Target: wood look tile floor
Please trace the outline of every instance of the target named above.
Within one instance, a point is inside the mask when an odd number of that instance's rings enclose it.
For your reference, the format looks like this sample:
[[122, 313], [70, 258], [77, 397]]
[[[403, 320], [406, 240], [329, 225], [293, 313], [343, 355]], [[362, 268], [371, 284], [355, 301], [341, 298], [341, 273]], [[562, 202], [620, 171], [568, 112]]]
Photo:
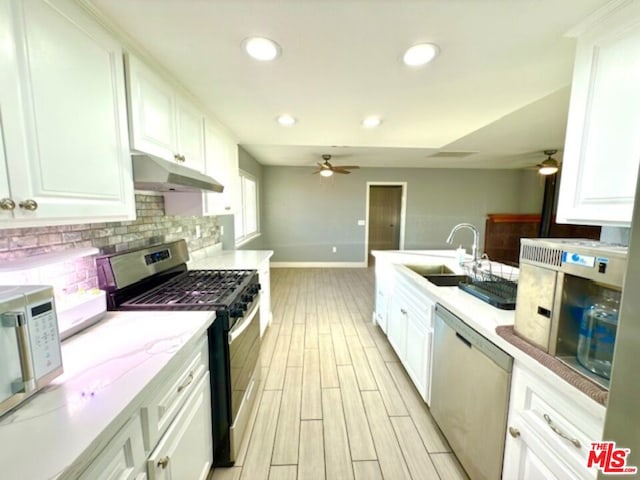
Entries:
[[371, 322], [374, 299], [374, 269], [357, 269], [271, 269], [271, 282], [273, 322], [263, 337], [261, 357], [262, 373], [257, 401], [235, 467], [214, 469], [212, 480], [379, 480], [463, 480], [467, 478], [381, 330]]

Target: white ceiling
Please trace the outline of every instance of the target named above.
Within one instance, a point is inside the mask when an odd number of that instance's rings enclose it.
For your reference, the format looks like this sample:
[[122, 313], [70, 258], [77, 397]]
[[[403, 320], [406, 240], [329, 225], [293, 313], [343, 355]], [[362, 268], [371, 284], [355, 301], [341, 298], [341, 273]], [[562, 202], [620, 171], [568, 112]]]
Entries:
[[[335, 164], [346, 163], [364, 166], [521, 168], [544, 160], [543, 149], [563, 147], [575, 41], [563, 35], [608, 0], [129, 0], [90, 0], [101, 12], [126, 32], [182, 83], [237, 136], [238, 141], [264, 165], [313, 165], [323, 153], [335, 154]], [[248, 58], [241, 48], [242, 39], [256, 35], [270, 37], [282, 46], [282, 54], [275, 62], [263, 63]], [[416, 70], [403, 65], [400, 58], [407, 47], [424, 41], [438, 44], [442, 50], [433, 63]], [[367, 130], [359, 125], [363, 117], [373, 114], [383, 116], [382, 126]], [[282, 127], [274, 121], [280, 113], [290, 113], [300, 120], [294, 127]], [[475, 152], [461, 159], [432, 156], [442, 151]]]

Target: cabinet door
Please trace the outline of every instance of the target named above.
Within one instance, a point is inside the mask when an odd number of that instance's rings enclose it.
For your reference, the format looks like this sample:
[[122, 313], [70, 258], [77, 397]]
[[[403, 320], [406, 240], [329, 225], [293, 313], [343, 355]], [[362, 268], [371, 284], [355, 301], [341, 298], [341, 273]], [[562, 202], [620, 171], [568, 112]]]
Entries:
[[131, 124], [130, 128], [132, 148], [138, 151], [151, 154], [169, 160], [176, 160], [177, 151], [175, 101], [173, 89], [140, 61], [131, 55], [127, 55], [127, 77], [128, 81]]
[[640, 52], [640, 6], [633, 4], [626, 8], [617, 10], [578, 39], [570, 106], [557, 217], [559, 221], [583, 224], [612, 225], [630, 225], [640, 156], [640, 137], [637, 133], [640, 128], [640, 72], [638, 66]]
[[78, 480], [137, 480], [142, 477], [140, 471], [144, 466], [145, 455], [144, 451], [140, 418], [137, 414], [116, 434], [107, 446], [81, 475]]
[[212, 465], [211, 407], [209, 376], [208, 371], [198, 383], [191, 396], [158, 444], [148, 460], [147, 469], [149, 480], [174, 480], [181, 479], [206, 480]]
[[392, 301], [388, 321], [388, 330], [387, 328], [388, 339], [391, 345], [394, 349], [400, 360], [404, 362], [406, 351], [407, 322], [408, 318], [408, 313], [406, 304], [402, 302], [402, 297], [398, 295], [395, 295]]
[[507, 479], [534, 480], [578, 480], [583, 479], [587, 480], [596, 477], [585, 472], [585, 476], [580, 476], [570, 469], [560, 457], [545, 445], [543, 441], [528, 429], [527, 424], [516, 419], [510, 418], [508, 428], [517, 433], [517, 438], [507, 433], [505, 448], [502, 478]]
[[237, 144], [220, 128], [210, 122], [207, 122], [205, 132], [206, 162], [206, 173], [221, 183], [224, 187], [223, 193], [206, 193], [206, 207], [208, 215], [222, 215], [235, 213], [237, 209], [238, 172], [238, 161]]
[[204, 115], [192, 105], [184, 100], [178, 100], [176, 104], [177, 140], [177, 152], [184, 157], [183, 164], [200, 172], [205, 172], [205, 150], [204, 127]]
[[2, 2], [2, 21], [8, 28], [3, 31], [5, 48], [0, 52], [0, 104], [2, 108], [6, 161], [12, 197], [16, 204], [15, 217], [26, 222], [39, 219], [60, 218], [71, 224], [69, 219], [105, 217], [115, 219], [132, 219], [135, 215], [133, 188], [127, 131], [127, 122], [121, 46], [74, 2], [67, 0], [14, 0]]

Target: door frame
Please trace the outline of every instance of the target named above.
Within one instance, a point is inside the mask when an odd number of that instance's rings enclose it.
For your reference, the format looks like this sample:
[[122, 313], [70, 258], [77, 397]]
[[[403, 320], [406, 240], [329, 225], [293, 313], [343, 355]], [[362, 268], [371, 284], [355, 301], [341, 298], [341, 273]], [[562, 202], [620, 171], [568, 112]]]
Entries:
[[400, 186], [402, 191], [401, 198], [400, 227], [399, 249], [403, 251], [405, 240], [406, 212], [407, 182], [380, 182], [372, 181], [366, 183], [365, 228], [364, 251], [364, 261], [365, 265], [368, 265], [369, 233], [369, 216], [370, 188], [373, 186]]

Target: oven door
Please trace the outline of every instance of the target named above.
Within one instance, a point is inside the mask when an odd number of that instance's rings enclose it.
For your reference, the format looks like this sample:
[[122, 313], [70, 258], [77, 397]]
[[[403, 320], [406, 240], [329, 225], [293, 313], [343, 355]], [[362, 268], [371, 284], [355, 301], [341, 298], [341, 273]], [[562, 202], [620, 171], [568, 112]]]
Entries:
[[244, 316], [240, 318], [229, 332], [230, 381], [231, 385], [231, 407], [232, 415], [231, 419], [230, 438], [231, 461], [234, 461], [250, 416], [251, 411], [257, 396], [257, 384], [259, 380], [260, 330], [260, 298], [258, 294]]

